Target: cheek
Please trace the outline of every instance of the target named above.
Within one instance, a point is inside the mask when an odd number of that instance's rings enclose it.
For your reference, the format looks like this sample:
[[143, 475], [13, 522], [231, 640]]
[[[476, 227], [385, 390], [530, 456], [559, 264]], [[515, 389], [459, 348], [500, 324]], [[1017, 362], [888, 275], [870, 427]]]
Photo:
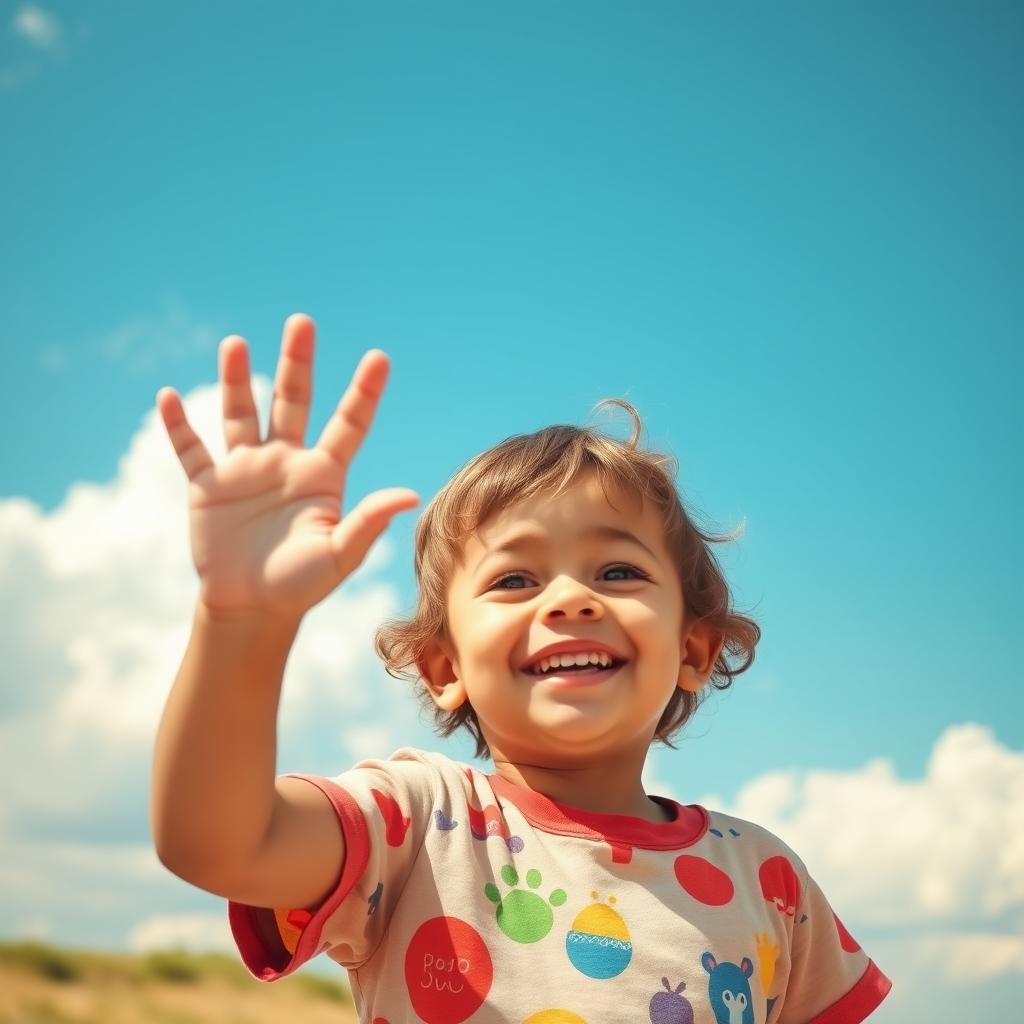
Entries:
[[476, 646], [485, 648], [490, 644], [510, 644], [522, 639], [524, 631], [529, 628], [529, 616], [511, 604], [505, 605], [495, 603], [480, 609], [474, 617], [470, 627], [472, 639]]
[[477, 617], [464, 633], [463, 652], [463, 661], [478, 673], [486, 674], [504, 671], [512, 660], [522, 634], [506, 617], [486, 613]]
[[663, 606], [644, 605], [631, 611], [623, 617], [623, 623], [636, 636], [649, 645], [660, 646], [671, 646], [672, 642], [677, 642], [681, 629], [673, 629], [673, 624], [681, 624], [681, 609], [675, 609], [667, 604]]

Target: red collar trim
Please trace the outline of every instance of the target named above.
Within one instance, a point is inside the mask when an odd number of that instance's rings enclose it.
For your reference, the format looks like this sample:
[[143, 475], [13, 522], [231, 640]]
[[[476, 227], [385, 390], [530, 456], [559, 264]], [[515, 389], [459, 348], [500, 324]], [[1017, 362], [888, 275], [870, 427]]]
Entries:
[[585, 811], [557, 802], [538, 792], [508, 781], [498, 774], [486, 776], [495, 794], [515, 805], [531, 824], [549, 833], [602, 840], [614, 845], [657, 850], [677, 849], [695, 844], [709, 828], [709, 815], [701, 805], [684, 805], [665, 797], [650, 797], [675, 815], [674, 820], [661, 823], [650, 822], [638, 817]]

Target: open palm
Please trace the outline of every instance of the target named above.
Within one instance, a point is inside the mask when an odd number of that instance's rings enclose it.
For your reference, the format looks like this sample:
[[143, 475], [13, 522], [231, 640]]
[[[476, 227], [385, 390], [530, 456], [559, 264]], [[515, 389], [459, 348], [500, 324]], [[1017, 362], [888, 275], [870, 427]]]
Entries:
[[343, 517], [342, 506], [347, 469], [366, 436], [387, 379], [389, 362], [385, 352], [370, 349], [362, 358], [349, 385], [314, 446], [303, 447], [311, 400], [315, 325], [307, 315], [295, 314], [285, 321], [267, 438], [261, 442], [245, 339], [232, 335], [221, 341], [219, 361], [227, 457], [217, 465], [188, 421], [180, 398], [172, 388], [162, 388], [155, 399], [169, 437], [188, 478], [192, 553], [201, 584], [200, 601], [221, 616], [282, 613], [298, 617], [324, 598], [360, 565], [371, 545], [398, 512], [415, 507], [419, 496], [405, 488], [387, 488], [368, 495]]

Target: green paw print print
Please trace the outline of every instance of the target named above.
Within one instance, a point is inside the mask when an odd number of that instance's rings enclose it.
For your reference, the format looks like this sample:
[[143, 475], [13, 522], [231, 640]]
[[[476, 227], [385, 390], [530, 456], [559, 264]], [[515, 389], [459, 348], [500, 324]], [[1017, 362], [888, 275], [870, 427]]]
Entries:
[[[553, 914], [547, 902], [540, 896], [526, 889], [513, 889], [502, 898], [497, 886], [488, 882], [483, 889], [488, 899], [497, 905], [496, 920], [501, 929], [509, 938], [524, 944], [538, 941], [548, 934], [553, 925]], [[504, 865], [500, 873], [503, 880], [510, 888], [519, 884], [519, 875], [512, 865]], [[541, 873], [536, 869], [529, 869], [526, 874], [526, 882], [530, 889], [540, 888], [542, 881]], [[549, 901], [552, 906], [560, 906], [566, 902], [567, 896], [563, 890], [556, 889], [550, 894]]]

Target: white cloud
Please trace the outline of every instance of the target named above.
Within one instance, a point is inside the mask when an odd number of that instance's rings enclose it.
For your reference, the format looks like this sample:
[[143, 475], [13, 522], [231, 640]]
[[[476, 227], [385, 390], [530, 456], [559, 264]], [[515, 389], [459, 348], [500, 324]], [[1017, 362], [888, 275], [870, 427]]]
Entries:
[[162, 308], [157, 314], [138, 316], [123, 323], [99, 339], [96, 346], [103, 357], [138, 371], [148, 371], [183, 358], [189, 358], [196, 352], [215, 352], [217, 342], [226, 332], [210, 325], [196, 322], [186, 308], [172, 297], [164, 297], [161, 302]]
[[682, 799], [670, 784], [663, 780], [658, 770], [656, 749], [652, 748], [649, 752], [643, 768], [641, 781], [644, 788], [647, 793], [668, 798], [681, 803]]
[[21, 4], [11, 22], [12, 30], [36, 48], [46, 51], [52, 51], [60, 48], [64, 35], [62, 24], [57, 16], [33, 4]]
[[[165, 700], [187, 644], [198, 583], [190, 552], [186, 481], [154, 405], [120, 461], [116, 478], [105, 484], [82, 483], [71, 486], [62, 504], [49, 515], [22, 497], [0, 501], [0, 599], [6, 611], [0, 629], [6, 668], [0, 680], [0, 803], [9, 822], [20, 817], [68, 819], [135, 802], [148, 777], [153, 738]], [[371, 644], [375, 626], [397, 610], [397, 592], [372, 577], [390, 556], [391, 546], [383, 537], [357, 572], [305, 617], [286, 669], [280, 731], [298, 734], [313, 721], [353, 721], [357, 711], [378, 705], [376, 680], [383, 672]], [[219, 387], [207, 385], [183, 397], [188, 415], [216, 461], [224, 457]], [[261, 375], [252, 381], [263, 424], [268, 422], [273, 383]], [[344, 754], [334, 730], [337, 758]]]
[[922, 780], [897, 779], [890, 761], [876, 758], [855, 772], [781, 772], [761, 776], [743, 788], [728, 811], [769, 828], [793, 847], [839, 908], [856, 908], [856, 918], [867, 925], [892, 926], [922, 925], [963, 920], [989, 921], [1024, 912], [1024, 797], [1024, 753], [1007, 749], [983, 726], [967, 723], [949, 727], [936, 742]]
[[70, 368], [70, 362], [67, 351], [55, 345], [45, 345], [39, 351], [40, 364], [46, 370], [53, 373], [60, 373]]
[[[12, 64], [0, 66], [0, 92], [13, 92], [34, 79], [42, 71], [42, 62], [34, 57], [27, 59], [20, 59]], [[53, 353], [48, 352], [44, 364], [50, 365], [54, 362]]]
[[960, 984], [976, 984], [999, 975], [1009, 973], [1024, 974], [1024, 936], [1008, 934], [951, 932], [928, 937], [920, 942], [918, 953], [921, 959], [934, 965], [939, 965], [948, 978]]
[[[25, 42], [25, 55], [16, 55], [13, 63], [0, 67], [0, 92], [12, 92], [36, 78], [48, 65], [65, 60], [69, 52], [68, 35], [62, 22], [56, 15], [34, 4], [24, 3], [18, 7], [9, 23], [10, 32]], [[43, 363], [50, 366], [59, 361], [59, 356], [52, 350], [47, 350]], [[84, 26], [79, 26], [76, 35], [76, 42], [86, 38], [90, 35]]]
[[350, 754], [353, 763], [363, 760], [384, 758], [394, 752], [398, 744], [391, 729], [385, 725], [374, 724], [354, 727], [343, 730], [342, 740]]
[[[12, 92], [35, 77], [40, 69], [37, 64], [26, 62], [17, 63], [19, 64], [0, 67], [0, 91], [7, 92]], [[50, 368], [60, 368], [53, 365], [56, 361], [53, 354], [48, 352], [43, 364]]]
[[133, 844], [31, 841], [4, 839], [0, 841], [0, 887], [6, 905], [15, 900], [20, 906], [33, 908], [32, 917], [37, 921], [44, 916], [52, 918], [55, 913], [109, 914], [119, 906], [125, 909], [136, 907], [140, 892], [154, 892], [166, 887], [169, 877], [149, 844]]
[[198, 913], [153, 915], [143, 920], [130, 931], [127, 942], [129, 949], [139, 953], [157, 949], [182, 948], [197, 952], [208, 951], [222, 951], [234, 953], [236, 949], [231, 933], [225, 908], [225, 913], [217, 915]]
[[1001, 744], [989, 729], [969, 722], [948, 727], [936, 741], [922, 779], [900, 779], [887, 759], [874, 759], [855, 771], [772, 772], [751, 780], [730, 806], [711, 796], [700, 802], [765, 826], [788, 843], [803, 860], [846, 925], [894, 983], [893, 992], [876, 1014], [879, 1024], [907, 1024], [921, 1020], [976, 1019], [993, 1007], [1014, 1005], [1010, 995], [1024, 973], [1024, 755]]
[[191, 359], [198, 353], [210, 356], [215, 361], [218, 340], [228, 333], [218, 325], [197, 321], [185, 306], [172, 295], [164, 295], [156, 312], [133, 316], [107, 331], [77, 340], [73, 346], [53, 339], [38, 348], [39, 366], [52, 373], [65, 373], [73, 371], [76, 363], [91, 363], [98, 360], [117, 363], [120, 369], [141, 374], [168, 368], [178, 362]]
[[[144, 907], [153, 914], [131, 932], [136, 947], [173, 941], [198, 947], [230, 948], [210, 922], [224, 904], [174, 877], [159, 862], [148, 838], [147, 800], [155, 728], [188, 640], [198, 581], [191, 559], [186, 480], [155, 407], [149, 409], [109, 483], [76, 483], [52, 513], [19, 496], [0, 501], [0, 643], [5, 653], [0, 679], [0, 893], [7, 913], [0, 933], [51, 937], [57, 943], [122, 943]], [[377, 576], [392, 556], [392, 545], [382, 537], [357, 572], [306, 615], [286, 669], [279, 723], [280, 769], [338, 773], [351, 763], [351, 750], [340, 734], [343, 723], [361, 755], [383, 739], [390, 754], [414, 725], [415, 701], [394, 707], [401, 684], [385, 675], [371, 643], [376, 624], [397, 612], [398, 593]], [[182, 396], [188, 415], [216, 461], [224, 458], [219, 386], [206, 386]], [[257, 375], [252, 386], [263, 424], [268, 422], [273, 382]], [[388, 719], [383, 732], [361, 720]]]
[[39, 916], [31, 916], [23, 919], [16, 925], [16, 934], [33, 940], [44, 941], [51, 938], [53, 930], [51, 919]]

